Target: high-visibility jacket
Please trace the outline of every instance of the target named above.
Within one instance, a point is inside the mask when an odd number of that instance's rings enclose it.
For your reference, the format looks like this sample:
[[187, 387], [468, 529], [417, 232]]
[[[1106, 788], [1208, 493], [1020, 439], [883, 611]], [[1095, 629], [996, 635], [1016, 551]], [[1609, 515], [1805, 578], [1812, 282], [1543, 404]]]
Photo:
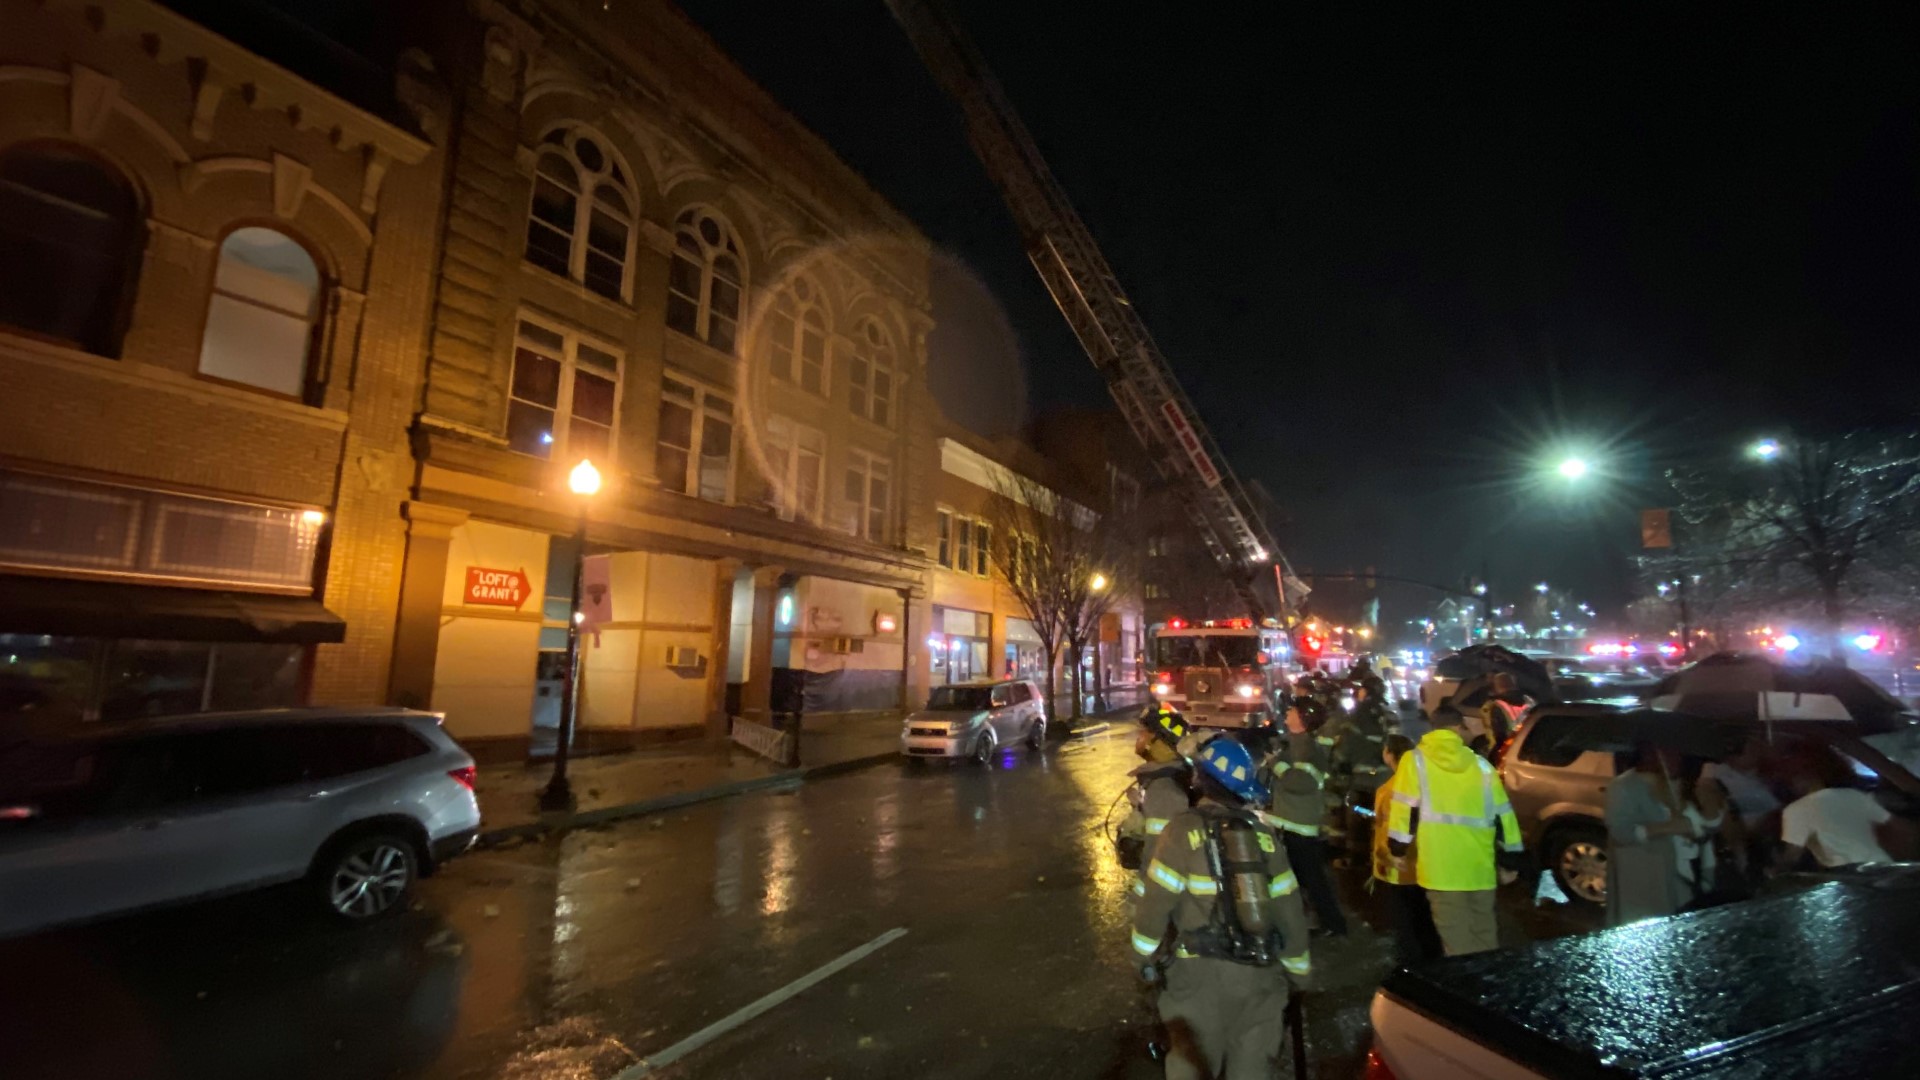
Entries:
[[1504, 788], [1490, 764], [1469, 749], [1455, 728], [1435, 728], [1401, 759], [1391, 785], [1393, 793], [1387, 828], [1393, 852], [1401, 853], [1418, 841], [1417, 882], [1434, 891], [1473, 891], [1494, 889], [1498, 882], [1496, 850], [1516, 853], [1524, 850], [1518, 824]]
[[1289, 736], [1288, 745], [1265, 768], [1265, 780], [1270, 792], [1270, 805], [1260, 817], [1271, 827], [1300, 836], [1319, 837], [1325, 809], [1323, 789], [1327, 774], [1324, 765], [1324, 757], [1313, 735], [1298, 734]]
[[1417, 854], [1411, 847], [1403, 856], [1392, 853], [1387, 825], [1391, 812], [1393, 791], [1391, 783], [1382, 783], [1377, 789], [1373, 808], [1375, 825], [1371, 835], [1372, 877], [1389, 884], [1412, 884], [1417, 882]]
[[[1147, 779], [1138, 823], [1139, 833], [1144, 842], [1139, 873], [1131, 888], [1135, 897], [1144, 896], [1148, 862], [1145, 853], [1151, 851], [1159, 835], [1164, 832], [1173, 817], [1190, 808], [1191, 802], [1187, 789], [1174, 772], [1170, 772]], [[1128, 828], [1123, 825], [1123, 835], [1129, 834]]]
[[[1166, 954], [1162, 944], [1171, 941], [1174, 963], [1195, 956], [1179, 944], [1180, 934], [1204, 930], [1215, 923], [1216, 905], [1232, 902], [1226, 891], [1228, 884], [1213, 877], [1206, 850], [1208, 824], [1200, 808], [1189, 808], [1175, 815], [1148, 851], [1145, 894], [1135, 905], [1129, 942], [1136, 962]], [[1255, 824], [1256, 839], [1263, 854], [1268, 878], [1268, 920], [1280, 930], [1283, 943], [1278, 964], [1295, 988], [1309, 990], [1311, 970], [1309, 925], [1296, 880], [1279, 839], [1273, 829]]]

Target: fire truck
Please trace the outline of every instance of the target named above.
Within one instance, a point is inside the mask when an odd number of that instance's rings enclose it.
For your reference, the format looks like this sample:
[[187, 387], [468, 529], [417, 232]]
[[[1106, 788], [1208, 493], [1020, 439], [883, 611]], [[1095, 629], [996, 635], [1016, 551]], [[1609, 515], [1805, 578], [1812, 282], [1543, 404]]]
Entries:
[[1274, 722], [1288, 687], [1285, 666], [1291, 652], [1286, 631], [1270, 619], [1259, 624], [1248, 618], [1190, 623], [1176, 618], [1151, 627], [1150, 661], [1153, 673], [1152, 691], [1156, 700], [1175, 706], [1191, 725], [1216, 728], [1260, 727]]

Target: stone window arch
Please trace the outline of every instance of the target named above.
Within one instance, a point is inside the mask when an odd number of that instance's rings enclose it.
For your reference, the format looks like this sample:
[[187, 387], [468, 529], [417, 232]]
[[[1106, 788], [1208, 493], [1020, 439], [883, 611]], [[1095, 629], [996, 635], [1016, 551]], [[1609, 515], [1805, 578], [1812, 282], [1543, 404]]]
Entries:
[[105, 356], [117, 356], [143, 251], [144, 217], [138, 192], [121, 173], [82, 149], [59, 142], [19, 144], [0, 154], [0, 282], [0, 323]]
[[580, 127], [556, 127], [544, 137], [537, 152], [526, 239], [526, 259], [530, 263], [581, 284], [597, 294], [619, 301], [627, 299], [633, 254], [636, 197], [628, 173], [601, 136]]
[[889, 333], [876, 320], [866, 320], [853, 336], [853, 348], [848, 359], [846, 376], [849, 406], [854, 414], [885, 427], [893, 424], [898, 377], [898, 355]]
[[817, 284], [801, 276], [780, 292], [767, 316], [768, 371], [774, 379], [791, 383], [810, 393], [823, 396], [828, 392], [830, 327], [823, 294]]
[[303, 244], [283, 231], [259, 225], [243, 225], [228, 232], [220, 246], [202, 336], [198, 371], [205, 376], [303, 400], [314, 397], [314, 356], [318, 343], [324, 284], [318, 263]]
[[698, 207], [685, 210], [676, 221], [674, 250], [670, 269], [667, 325], [726, 353], [734, 352], [745, 285], [744, 269], [737, 240], [731, 227], [713, 211]]

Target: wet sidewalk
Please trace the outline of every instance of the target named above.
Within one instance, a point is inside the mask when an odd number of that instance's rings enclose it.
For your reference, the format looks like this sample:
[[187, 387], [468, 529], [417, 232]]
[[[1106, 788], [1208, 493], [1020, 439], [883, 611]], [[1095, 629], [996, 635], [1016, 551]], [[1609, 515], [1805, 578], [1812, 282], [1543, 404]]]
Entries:
[[[728, 741], [700, 740], [629, 752], [574, 758], [568, 769], [576, 807], [570, 812], [542, 812], [538, 798], [551, 777], [551, 760], [482, 766], [477, 773], [476, 790], [482, 814], [482, 844], [489, 844], [561, 829], [647, 815], [703, 801], [785, 785], [891, 760], [898, 755], [903, 711], [807, 719], [802, 733], [799, 767], [778, 765]], [[1087, 716], [1070, 724], [1079, 733], [1136, 708], [1144, 699], [1144, 687], [1115, 687], [1105, 693], [1107, 712], [1097, 715], [1091, 694], [1083, 703]], [[1056, 717], [1070, 712], [1070, 695], [1057, 699]]]
[[711, 799], [805, 780], [810, 776], [878, 763], [898, 755], [903, 711], [807, 719], [801, 740], [799, 768], [790, 768], [762, 758], [732, 743], [705, 739], [628, 752], [575, 758], [568, 769], [576, 807], [571, 813], [542, 812], [537, 803], [551, 775], [551, 760], [483, 766], [478, 771], [476, 789], [482, 815], [482, 843], [491, 843], [546, 831], [643, 815]]

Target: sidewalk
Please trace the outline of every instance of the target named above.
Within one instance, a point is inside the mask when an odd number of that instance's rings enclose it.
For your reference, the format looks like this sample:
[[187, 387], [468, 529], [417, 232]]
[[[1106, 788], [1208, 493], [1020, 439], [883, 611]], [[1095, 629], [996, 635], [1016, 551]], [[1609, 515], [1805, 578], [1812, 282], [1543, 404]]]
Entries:
[[[482, 766], [475, 785], [483, 821], [482, 846], [557, 830], [647, 815], [691, 804], [804, 781], [894, 760], [899, 754], [902, 712], [806, 719], [800, 747], [801, 766], [785, 768], [726, 741], [704, 740], [630, 752], [575, 758], [568, 771], [577, 806], [571, 813], [542, 813], [537, 800], [552, 774], [550, 761]], [[1106, 718], [1132, 711], [1144, 698], [1144, 688], [1109, 689]], [[1087, 717], [1073, 726], [1075, 735], [1099, 729], [1103, 718], [1093, 716], [1091, 695], [1086, 702]], [[1059, 697], [1056, 717], [1070, 713], [1071, 696]]]
[[548, 831], [648, 814], [692, 803], [800, 781], [813, 776], [874, 764], [898, 756], [902, 712], [807, 719], [801, 739], [801, 767], [785, 768], [726, 741], [700, 740], [649, 749], [579, 758], [570, 762], [569, 775], [577, 806], [572, 813], [542, 813], [537, 798], [551, 776], [551, 761], [483, 766], [477, 772], [476, 791], [483, 819], [482, 845]]

